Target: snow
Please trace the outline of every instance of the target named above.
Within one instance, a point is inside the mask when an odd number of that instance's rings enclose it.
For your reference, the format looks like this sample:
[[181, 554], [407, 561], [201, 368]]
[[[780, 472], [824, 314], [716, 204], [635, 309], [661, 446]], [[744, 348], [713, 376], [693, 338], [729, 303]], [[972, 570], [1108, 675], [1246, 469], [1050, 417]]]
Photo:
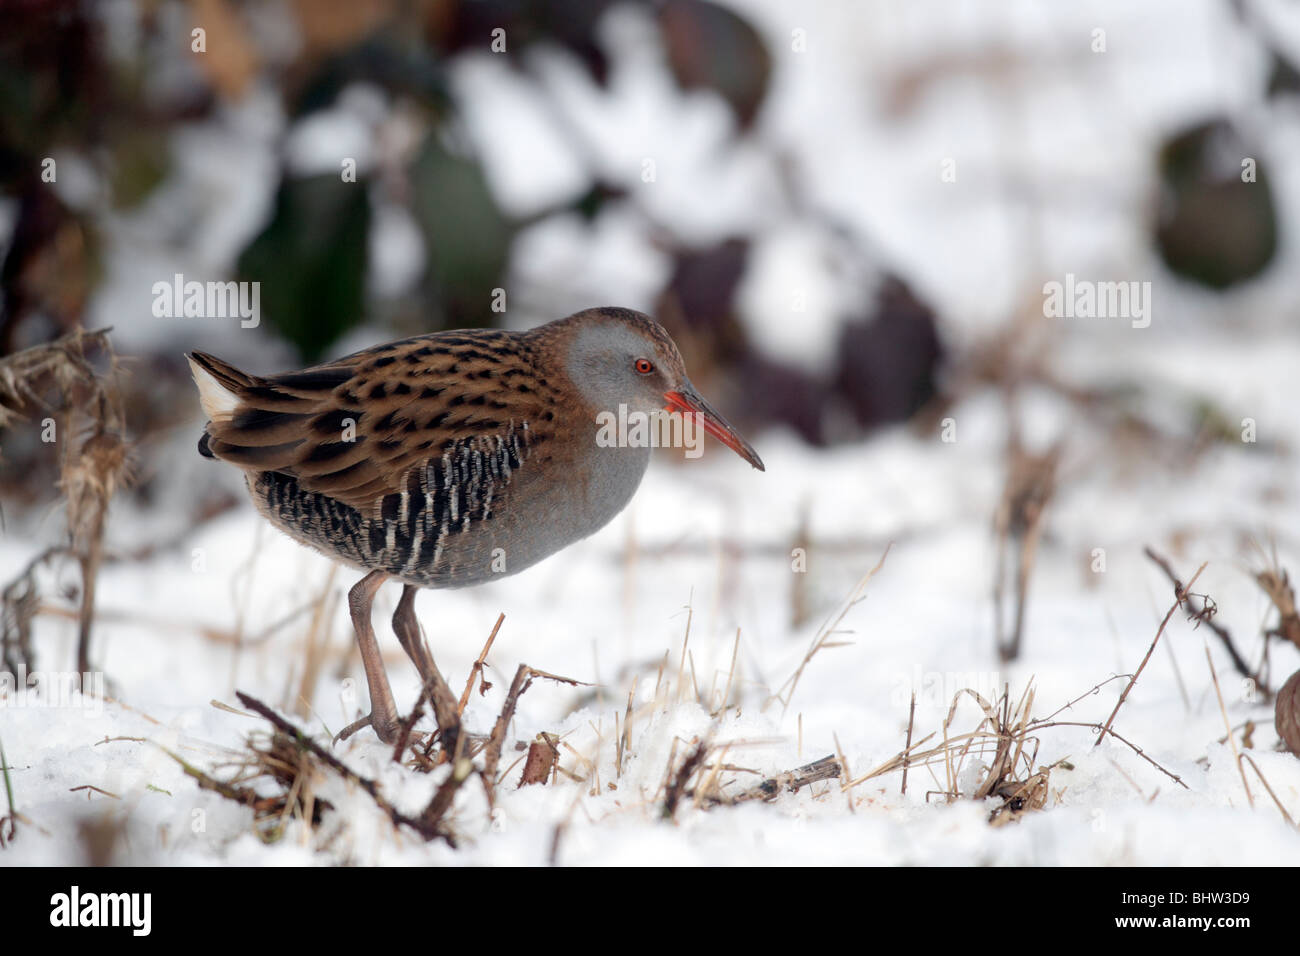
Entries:
[[[664, 774], [702, 735], [728, 745], [724, 761], [772, 776], [838, 751], [859, 776], [902, 749], [914, 689], [916, 737], [940, 730], [958, 690], [1036, 692], [1033, 714], [1086, 723], [1104, 722], [1167, 612], [1172, 590], [1141, 550], [1152, 544], [1186, 577], [1208, 561], [1195, 590], [1211, 594], [1248, 660], [1258, 661], [1270, 609], [1251, 578], [1275, 543], [1283, 566], [1300, 567], [1300, 422], [1293, 403], [1296, 244], [1286, 236], [1270, 274], [1221, 298], [1189, 292], [1164, 273], [1142, 240], [1151, 143], [1175, 125], [1240, 102], [1261, 76], [1260, 53], [1210, 0], [1059, 8], [1027, 3], [737, 4], [771, 37], [779, 71], [754, 137], [784, 150], [813, 202], [936, 303], [950, 341], [960, 344], [1038, 299], [1041, 282], [1067, 273], [1153, 282], [1153, 326], [1043, 318], [1056, 374], [1077, 383], [1143, 382], [1136, 408], [1174, 430], [1185, 429], [1191, 396], [1206, 395], [1232, 420], [1256, 419], [1259, 444], [1221, 443], [1189, 463], [1156, 449], [1118, 454], [1102, 430], [1042, 393], [1025, 402], [1027, 440], [1038, 450], [1065, 435], [1067, 478], [1049, 509], [1031, 590], [1024, 656], [999, 666], [992, 633], [993, 515], [1002, 489], [1006, 419], [994, 395], [974, 393], [952, 410], [958, 441], [892, 428], [856, 445], [814, 452], [778, 430], [750, 436], [768, 464], [761, 475], [713, 443], [699, 462], [661, 453], [631, 507], [600, 533], [522, 574], [472, 590], [422, 593], [416, 607], [438, 663], [458, 692], [499, 612], [506, 618], [488, 661], [489, 693], [471, 695], [466, 728], [488, 734], [519, 662], [593, 684], [579, 689], [538, 680], [520, 700], [501, 765], [542, 730], [563, 735], [561, 767], [595, 781], [516, 788], [520, 767], [508, 771], [491, 811], [476, 780], [461, 789], [452, 818], [458, 849], [395, 829], [365, 793], [329, 774], [316, 786], [335, 807], [315, 834], [294, 820], [274, 844], [257, 838], [249, 811], [195, 785], [166, 751], [221, 777], [265, 722], [233, 712], [238, 689], [290, 714], [297, 708], [312, 608], [329, 595], [323, 662], [302, 727], [323, 742], [367, 705], [343, 595], [354, 576], [271, 530], [245, 504], [143, 561], [108, 562], [100, 576], [93, 662], [108, 678], [110, 698], [50, 705], [41, 691], [18, 690], [0, 700], [0, 732], [20, 821], [6, 863], [67, 864], [85, 860], [84, 822], [121, 824], [114, 862], [146, 865], [545, 864], [560, 825], [558, 861], [567, 864], [1279, 865], [1296, 861], [1300, 840], [1248, 765], [1246, 796], [1205, 657], [1207, 645], [1231, 726], [1254, 722], [1251, 756], [1292, 819], [1300, 818], [1300, 760], [1276, 750], [1271, 705], [1251, 692], [1212, 635], [1175, 615], [1114, 725], [1186, 788], [1122, 744], [1077, 726], [1041, 729], [1035, 767], [1052, 766], [1046, 807], [999, 828], [987, 822], [998, 801], [943, 800], [944, 767], [880, 775], [845, 792], [826, 782], [764, 802], [708, 809], [684, 800], [672, 824], [660, 820]], [[827, 354], [853, 288], [828, 261], [812, 213], [792, 226], [780, 216], [780, 190], [758, 143], [731, 145], [730, 115], [706, 94], [679, 94], [643, 47], [644, 14], [621, 9], [606, 26], [617, 64], [608, 96], [590, 88], [571, 64], [543, 59], [537, 69], [594, 151], [582, 160], [638, 194], [643, 214], [702, 244], [755, 228], [765, 233], [740, 306], [760, 342], [805, 364]], [[95, 325], [115, 325], [119, 350], [219, 333], [151, 319], [145, 294], [157, 277], [227, 268], [272, 195], [277, 110], [259, 90], [243, 108], [178, 138], [175, 178], [145, 209], [113, 219]], [[529, 227], [511, 265], [522, 291], [508, 321], [523, 326], [601, 300], [647, 309], [669, 266], [635, 214], [607, 209], [589, 226], [572, 217]], [[466, 120], [470, 136], [495, 155], [489, 178], [514, 214], [533, 214], [577, 181], [553, 118], [495, 64], [477, 60], [458, 70], [458, 88], [485, 98]], [[390, 749], [365, 730], [333, 751], [407, 813], [423, 809], [448, 770], [423, 775], [391, 763]], [[901, 70], [935, 58], [989, 54], [1009, 56], [1011, 80], [956, 73], [899, 113], [893, 85]], [[291, 135], [295, 164], [365, 139], [366, 95]], [[199, 418], [160, 451], [177, 478], [156, 509], [177, 514], [189, 488], [238, 480], [192, 453]], [[769, 701], [798, 667], [817, 631], [893, 542], [886, 561], [840, 626], [849, 645], [822, 650], [807, 664], [788, 708]], [[59, 527], [50, 517], [16, 524], [0, 540], [0, 580], [10, 581]], [[419, 690], [387, 626], [398, 592], [390, 584], [376, 601], [375, 622], [404, 713]], [[64, 671], [74, 659], [76, 622], [46, 613], [34, 625], [40, 667]], [[124, 551], [165, 536], [166, 518], [122, 504], [110, 515], [109, 545]], [[1253, 131], [1274, 156], [1294, 155], [1300, 127], [1278, 115]], [[1300, 222], [1300, 167], [1273, 164], [1284, 222]], [[414, 242], [396, 239], [380, 289], [411, 282]], [[740, 630], [730, 708], [716, 716], [684, 691], [694, 683], [717, 706]], [[791, 570], [800, 515], [806, 509], [811, 546], [805, 578]], [[791, 341], [790, 296], [809, 283], [803, 342]], [[631, 746], [619, 771], [615, 743], [635, 680]], [[537, 131], [538, 152], [495, 149], [517, 127]], [[1300, 666], [1294, 647], [1273, 646], [1274, 683]], [[957, 708], [953, 733], [972, 731], [980, 716], [968, 699]], [[1035, 223], [1015, 189], [1052, 196]], [[794, 588], [805, 588], [811, 619], [791, 624]], [[76, 575], [42, 573], [46, 599]], [[1088, 51], [1095, 26], [1107, 29], [1109, 53]], [[689, 609], [691, 670], [678, 674]], [[724, 771], [732, 793], [761, 777]], [[939, 179], [943, 158], [957, 158], [957, 183]], [[789, 49], [793, 28], [807, 30], [807, 51]], [[643, 159], [656, 159], [656, 182], [642, 182]], [[1096, 549], [1105, 549], [1105, 572], [1089, 569]]]
[[[106, 816], [126, 822], [122, 863], [543, 863], [556, 826], [568, 820], [559, 858], [566, 863], [1280, 864], [1294, 859], [1296, 837], [1247, 768], [1256, 807], [1248, 807], [1204, 658], [1205, 633], [1176, 616], [1114, 727], [1187, 785], [1187, 791], [1114, 740], [1096, 749], [1090, 729], [1042, 729], [1038, 766], [1069, 760], [1051, 772], [1049, 807], [1001, 829], [987, 825], [988, 806], [925, 797], [942, 786], [943, 769], [912, 768], [907, 795], [896, 772], [844, 793], [822, 784], [767, 804], [679, 810], [677, 825], [659, 823], [657, 794], [676, 739], [678, 761], [699, 735], [730, 743], [726, 760], [771, 775], [840, 750], [858, 775], [901, 750], [914, 688], [917, 737], [940, 727], [955, 693], [966, 686], [992, 696], [1008, 681], [1015, 699], [1033, 680], [1038, 717], [1086, 694], [1061, 720], [1104, 721], [1123, 681], [1086, 691], [1139, 663], [1169, 602], [1168, 585], [1139, 552], [1147, 540], [1164, 549], [1176, 530], [1190, 536], [1174, 561], [1187, 571], [1209, 558], [1197, 588], [1212, 595], [1252, 661], [1266, 609], [1245, 572], [1254, 562], [1239, 540], [1243, 528], [1288, 527], [1296, 518], [1297, 478], [1247, 447], [1229, 448], [1189, 475], [1137, 481], [1098, 470], [1071, 484], [1053, 509], [1033, 588], [1024, 659], [1004, 669], [994, 662], [988, 601], [993, 545], [986, 516], [999, 488], [995, 429], [974, 404], [956, 411], [971, 437], [950, 446], [897, 431], [870, 445], [821, 454], [810, 468], [807, 449], [777, 435], [762, 444], [769, 472], [753, 472], [715, 445], [697, 462], [675, 462], [663, 451], [629, 511], [594, 537], [515, 577], [467, 591], [422, 593], [416, 606], [438, 661], [458, 691], [499, 611], [507, 616], [489, 659], [489, 694], [471, 696], [466, 727], [489, 733], [518, 662], [599, 685], [592, 691], [539, 681], [522, 697], [509, 742], [552, 731], [599, 770], [600, 791], [573, 783], [516, 789], [519, 767], [508, 773], [491, 814], [477, 785], [464, 787], [455, 813], [459, 850], [396, 833], [363, 792], [331, 778], [318, 794], [337, 806], [314, 841], [296, 823], [271, 847], [251, 840], [249, 813], [193, 786], [162, 748], [210, 769], [262, 722], [208, 705], [210, 699], [236, 706], [235, 689], [290, 711], [301, 674], [308, 614], [263, 637], [265, 626], [352, 582], [324, 559], [270, 530], [246, 508], [204, 526], [180, 549], [145, 562], [108, 564], [102, 573], [95, 659], [110, 679], [112, 701], [45, 707], [39, 692], [19, 691], [4, 703], [1, 734], [20, 811], [33, 823], [7, 851], [14, 862], [76, 861], [78, 821]], [[1251, 696], [1214, 640], [1209, 643], [1232, 724], [1255, 721], [1252, 756], [1290, 814], [1300, 809], [1300, 762], [1274, 750], [1271, 707]], [[356, 716], [365, 688], [341, 601], [329, 623], [326, 659], [305, 726], [320, 739]], [[424, 807], [441, 777], [395, 767], [387, 747], [364, 731], [335, 751], [408, 813]], [[763, 704], [796, 668], [817, 628], [892, 538], [894, 548], [842, 625], [853, 645], [823, 650], [806, 667], [788, 710]], [[790, 544], [801, 502], [809, 502], [812, 541], [807, 580], [819, 615], [809, 625], [790, 627]], [[721, 698], [737, 626], [741, 634], [731, 708], [717, 719], [678, 690], [687, 603], [693, 608], [690, 649], [699, 688]], [[398, 589], [382, 590], [375, 614], [401, 706], [408, 709], [419, 688], [386, 628]], [[73, 622], [42, 616], [37, 631], [41, 667], [56, 669], [73, 658]], [[621, 721], [635, 672], [637, 704], [622, 775], [615, 771], [615, 719]], [[31, 554], [27, 542], [7, 537], [0, 548], [0, 574], [11, 578]], [[1283, 500], [1259, 514], [1249, 488], [1275, 486]], [[1277, 674], [1300, 665], [1294, 649], [1274, 648]], [[1086, 570], [1093, 546], [1108, 548], [1105, 574]], [[963, 703], [953, 733], [974, 729], [976, 709]], [[566, 747], [561, 765], [584, 776], [582, 763]], [[222, 637], [243, 620], [243, 648]], [[89, 784], [117, 795], [117, 799], [70, 789]], [[669, 662], [656, 700], [656, 674], [666, 651]], [[816, 542], [851, 542], [833, 553]], [[119, 513], [112, 534], [132, 524]], [[508, 744], [502, 767], [519, 757]], [[738, 774], [737, 790], [758, 778]]]

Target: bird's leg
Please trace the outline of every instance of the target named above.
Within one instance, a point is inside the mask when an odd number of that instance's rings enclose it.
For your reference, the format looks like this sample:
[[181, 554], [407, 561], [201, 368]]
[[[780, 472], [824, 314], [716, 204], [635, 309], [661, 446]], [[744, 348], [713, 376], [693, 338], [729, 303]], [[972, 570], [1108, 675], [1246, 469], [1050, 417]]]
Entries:
[[386, 743], [394, 743], [399, 730], [399, 722], [393, 697], [371, 621], [371, 608], [374, 596], [388, 575], [384, 571], [371, 571], [349, 591], [349, 607], [366, 675], [371, 702], [371, 713], [342, 730], [335, 740], [344, 740], [366, 725], [372, 726], [380, 739]]
[[415, 585], [406, 584], [392, 619], [392, 626], [401, 645], [419, 672], [422, 682], [427, 682], [435, 668], [432, 658], [422, 639], [418, 622], [414, 612], [414, 600], [418, 589]]
[[456, 700], [437, 667], [422, 638], [418, 622], [414, 612], [414, 601], [417, 590], [416, 586], [406, 585], [392, 620], [393, 627], [399, 641], [419, 672], [423, 685], [427, 688], [444, 749], [449, 753], [455, 753], [459, 734], [459, 719]]

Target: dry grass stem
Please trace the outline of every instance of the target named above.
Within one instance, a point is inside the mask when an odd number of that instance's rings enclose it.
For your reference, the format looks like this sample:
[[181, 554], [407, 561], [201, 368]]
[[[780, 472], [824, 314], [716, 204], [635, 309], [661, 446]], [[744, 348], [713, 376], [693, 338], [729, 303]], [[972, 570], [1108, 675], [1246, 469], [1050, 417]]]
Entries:
[[866, 597], [866, 588], [872, 578], [882, 568], [893, 542], [885, 548], [878, 563], [859, 580], [835, 617], [827, 622], [817, 633], [804, 657], [794, 672], [774, 695], [765, 702], [763, 710], [778, 700], [782, 705], [782, 715], [787, 710], [804, 670], [820, 650], [852, 644], [851, 642], [830, 640], [843, 632], [838, 629], [850, 611]]
[[[1232, 660], [1235, 668], [1241, 676], [1253, 681], [1259, 692], [1267, 699], [1273, 695], [1259, 672], [1252, 670], [1236, 647], [1229, 631], [1213, 620], [1218, 608], [1208, 595], [1192, 595], [1191, 586], [1204, 568], [1204, 563], [1188, 584], [1183, 586], [1168, 561], [1148, 546], [1144, 550], [1145, 555], [1163, 571], [1170, 580], [1176, 597], [1190, 620], [1195, 621], [1198, 628], [1203, 623], [1219, 638]], [[1197, 608], [1192, 603], [1192, 597], [1200, 597], [1201, 607]]]
[[480, 678], [480, 694], [485, 695], [492, 685], [482, 678], [487, 656], [490, 651], [504, 620], [504, 612], [500, 612], [498, 617], [486, 642], [474, 664], [457, 706], [457, 716], [462, 716], [467, 705], [475, 679]]
[[1210, 652], [1208, 642], [1204, 648], [1216, 695], [1230, 746], [1234, 755], [1234, 759], [1250, 806], [1254, 808], [1254, 800], [1245, 775], [1241, 755], [1227, 715], [1219, 683]]
[[1252, 757], [1248, 754], [1244, 754], [1243, 757], [1252, 767], [1266, 791], [1273, 800], [1277, 808], [1289, 826], [1296, 827], [1296, 823], [1285, 808], [1258, 766]]
[[1154, 638], [1137, 670], [1124, 688], [1113, 710], [1104, 725], [1094, 745], [1099, 747], [1110, 729], [1118, 713], [1148, 662], [1175, 611], [1182, 606], [1190, 589], [1208, 564], [1203, 563], [1185, 587], [1177, 587], [1175, 601], [1163, 619]]
[[[1042, 455], [1026, 452], [1013, 425], [1012, 438], [1008, 445], [1007, 479], [995, 521], [997, 548], [993, 593], [997, 647], [1000, 659], [1005, 663], [1018, 659], [1022, 642], [1029, 584], [1035, 564], [1043, 517], [1057, 487], [1057, 473], [1064, 445], [1059, 443]], [[1004, 624], [1004, 593], [1007, 588], [1008, 569], [1014, 562], [1015, 614], [1009, 630]], [[1008, 561], [1008, 552], [1014, 557]]]
[[[360, 787], [390, 819], [395, 826], [404, 826], [416, 832], [426, 841], [441, 838], [454, 848], [456, 844], [455, 837], [441, 824], [441, 815], [430, 821], [428, 808], [420, 818], [413, 818], [399, 811], [381, 795], [377, 783], [353, 771], [288, 721], [281, 717], [260, 701], [242, 692], [236, 692], [236, 696], [244, 706], [268, 721], [300, 750], [308, 752], [320, 763], [344, 779]], [[454, 769], [452, 777], [458, 776]]]

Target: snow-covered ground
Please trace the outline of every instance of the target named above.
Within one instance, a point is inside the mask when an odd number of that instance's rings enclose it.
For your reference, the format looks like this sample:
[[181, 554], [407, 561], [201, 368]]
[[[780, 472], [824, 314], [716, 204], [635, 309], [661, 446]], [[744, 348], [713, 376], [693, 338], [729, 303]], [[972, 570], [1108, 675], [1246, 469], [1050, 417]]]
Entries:
[[[471, 591], [421, 593], [416, 609], [438, 662], [458, 692], [499, 613], [506, 618], [489, 658], [490, 691], [469, 701], [467, 728], [488, 734], [519, 662], [595, 685], [577, 689], [538, 680], [521, 700], [501, 766], [541, 730], [564, 736], [560, 765], [581, 779], [516, 789], [520, 767], [507, 773], [492, 813], [474, 781], [461, 790], [451, 819], [459, 849], [396, 830], [363, 791], [326, 775], [316, 794], [335, 805], [315, 833], [293, 820], [274, 844], [256, 837], [251, 812], [196, 786], [167, 751], [221, 778], [265, 721], [231, 712], [238, 689], [289, 713], [296, 711], [312, 634], [326, 640], [302, 725], [323, 741], [368, 705], [342, 596], [353, 577], [266, 527], [246, 504], [147, 560], [107, 563], [100, 578], [93, 662], [108, 678], [109, 702], [18, 691], [0, 700], [0, 736], [21, 821], [4, 863], [67, 863], [87, 860], [86, 822], [122, 827], [112, 860], [135, 864], [546, 863], [555, 851], [559, 863], [1286, 864], [1300, 859], [1300, 839], [1250, 766], [1239, 774], [1205, 656], [1206, 641], [1238, 747], [1250, 720], [1250, 755], [1291, 820], [1300, 819], [1300, 759], [1277, 750], [1271, 707], [1238, 678], [1218, 641], [1176, 614], [1113, 727], [1186, 787], [1123, 745], [1074, 726], [1041, 729], [1034, 768], [1051, 766], [1046, 807], [1004, 827], [987, 823], [996, 802], [946, 801], [943, 765], [879, 775], [849, 790], [824, 782], [769, 802], [705, 809], [685, 800], [672, 824], [660, 819], [664, 773], [702, 735], [727, 746], [722, 762], [770, 776], [838, 751], [857, 778], [904, 747], [911, 690], [916, 690], [915, 736], [939, 731], [962, 687], [1019, 698], [1033, 682], [1035, 718], [1082, 697], [1060, 720], [1103, 722], [1138, 665], [1173, 597], [1167, 581], [1141, 553], [1147, 543], [1169, 556], [1185, 579], [1208, 560], [1195, 590], [1210, 594], [1249, 662], [1258, 662], [1270, 607], [1251, 578], [1275, 543], [1282, 566], [1300, 570], [1300, 420], [1294, 400], [1297, 245], [1287, 233], [1271, 272], [1246, 288], [1212, 300], [1163, 274], [1144, 240], [1154, 138], [1214, 107], [1231, 108], [1262, 75], [1260, 50], [1237, 40], [1224, 3], [1088, 4], [1072, 12], [1030, 3], [787, 4], [740, 3], [773, 40], [781, 68], [759, 133], [783, 147], [819, 198], [935, 303], [958, 346], [1037, 299], [1044, 279], [1077, 275], [1154, 282], [1152, 327], [1050, 318], [1051, 367], [1076, 384], [1143, 383], [1138, 409], [1176, 430], [1200, 394], [1231, 420], [1253, 419], [1259, 442], [1217, 444], [1195, 459], [1116, 448], [1097, 427], [1047, 395], [1031, 393], [1022, 408], [1032, 448], [1067, 438], [1060, 489], [1045, 518], [1021, 660], [1001, 669], [992, 638], [993, 517], [1004, 481], [1005, 410], [991, 393], [973, 393], [951, 410], [957, 441], [897, 428], [856, 446], [815, 453], [780, 432], [750, 435], [768, 466], [762, 475], [713, 445], [700, 462], [659, 457], [629, 510], [596, 536], [522, 574]], [[660, 151], [663, 186], [646, 204], [704, 242], [764, 221], [773, 174], [750, 145], [720, 152], [726, 116], [716, 102], [678, 93], [643, 57], [630, 56], [603, 112], [610, 166], [634, 180], [641, 157]], [[526, 235], [515, 267], [524, 286], [572, 276], [574, 287], [538, 293], [538, 301], [648, 305], [665, 266], [630, 222], [607, 214], [588, 231], [560, 222]], [[746, 276], [745, 314], [767, 347], [812, 364], [827, 349], [844, 300], [815, 229], [784, 226], [764, 238], [766, 270]], [[93, 313], [121, 331], [120, 350], [177, 337], [177, 327], [151, 328], [145, 292], [155, 277], [227, 266], [249, 226], [211, 216], [187, 247], [140, 244], [149, 231], [128, 224]], [[241, 217], [256, 216], [270, 146], [256, 94], [234, 148], [211, 126], [177, 144], [179, 172], [213, 185], [199, 196], [243, 195]], [[1012, 65], [1014, 95], [950, 80], [904, 119], [890, 113], [885, 90], [910, 61], [991, 49]], [[421, 811], [447, 771], [422, 774], [391, 763], [390, 750], [365, 730], [334, 751], [408, 814]], [[538, 200], [564, 156], [491, 147], [497, 123], [469, 124], [497, 163], [494, 186], [522, 212]], [[822, 650], [805, 667], [788, 707], [770, 700], [799, 666], [814, 637], [892, 541], [887, 560], [840, 624], [851, 644]], [[161, 454], [175, 469], [174, 493], [234, 474], [193, 454], [196, 421]], [[0, 538], [0, 580], [9, 581], [59, 529], [58, 514]], [[401, 710], [414, 704], [418, 682], [386, 626], [398, 591], [384, 589], [374, 613]], [[36, 619], [39, 666], [61, 672], [74, 660], [75, 621], [49, 613]], [[162, 537], [158, 515], [117, 508], [108, 541], [124, 551]], [[1053, 196], [1034, 234], [1000, 189], [1004, 176]], [[1300, 223], [1300, 167], [1273, 164], [1283, 223]], [[1254, 129], [1275, 157], [1293, 156], [1300, 128], [1294, 117]], [[479, 63], [463, 79], [503, 109], [527, 109]], [[617, 13], [608, 39], [637, 48], [638, 13]], [[1279, 644], [1272, 649], [1274, 686], [1300, 666], [1300, 652]], [[957, 709], [949, 734], [973, 731], [981, 716], [968, 698]], [[792, 331], [789, 292], [820, 288]], [[617, 738], [635, 685], [629, 749], [617, 768]], [[730, 769], [719, 775], [733, 793], [762, 778]], [[1095, 27], [1106, 28], [1109, 53], [1088, 50]], [[792, 29], [807, 30], [806, 52], [787, 50]], [[958, 160], [955, 185], [937, 175], [946, 157]], [[311, 618], [323, 595], [334, 598], [319, 629]], [[978, 780], [977, 758], [967, 758], [958, 782]], [[679, 674], [689, 612], [689, 665]], [[791, 551], [807, 539], [806, 571]], [[809, 619], [791, 623], [797, 594]]]
[[[80, 821], [100, 817], [124, 823], [120, 863], [389, 862], [540, 863], [548, 859], [556, 825], [568, 821], [558, 856], [563, 863], [1291, 863], [1300, 841], [1248, 767], [1253, 810], [1235, 766], [1205, 655], [1206, 634], [1176, 615], [1114, 727], [1187, 785], [1185, 789], [1127, 748], [1078, 727], [1040, 730], [1036, 767], [1054, 764], [1046, 808], [1009, 827], [988, 826], [989, 805], [926, 796], [945, 787], [945, 769], [912, 768], [906, 796], [896, 772], [844, 792], [824, 782], [766, 804], [702, 809], [685, 802], [674, 825], [660, 821], [661, 788], [675, 738], [679, 762], [698, 735], [729, 744], [724, 762], [771, 775], [838, 751], [859, 776], [902, 749], [911, 689], [917, 690], [916, 737], [939, 730], [954, 694], [968, 685], [990, 697], [1008, 682], [1015, 702], [1032, 679], [1040, 718], [1114, 675], [1134, 672], [1171, 600], [1167, 582], [1140, 554], [1146, 541], [1171, 555], [1185, 575], [1210, 560], [1198, 583], [1254, 662], [1267, 606], [1246, 571], [1263, 565], [1248, 543], [1276, 530], [1281, 558], [1295, 560], [1300, 481], [1295, 469], [1247, 446], [1221, 448], [1183, 475], [1146, 462], [1083, 471], [1053, 504], [1033, 586], [1024, 659], [1003, 671], [995, 664], [989, 600], [994, 545], [988, 517], [1001, 483], [997, 406], [976, 400], [954, 411], [963, 435], [954, 444], [897, 431], [863, 447], [816, 455], [777, 434], [761, 443], [769, 471], [760, 475], [715, 447], [698, 462], [657, 461], [632, 507], [600, 534], [520, 575], [470, 591], [423, 592], [416, 607], [439, 662], [458, 691], [499, 611], [507, 617], [490, 656], [490, 692], [470, 698], [467, 727], [489, 733], [518, 662], [597, 685], [577, 690], [539, 680], [521, 699], [509, 744], [547, 730], [564, 736], [561, 765], [586, 781], [516, 789], [520, 767], [507, 774], [492, 814], [478, 786], [464, 787], [454, 814], [459, 850], [394, 831], [366, 794], [331, 777], [317, 793], [337, 807], [314, 838], [295, 822], [273, 846], [256, 839], [250, 813], [196, 787], [164, 750], [213, 771], [263, 722], [208, 703], [236, 704], [236, 688], [289, 712], [295, 708], [315, 600], [351, 585], [347, 572], [331, 579], [329, 562], [265, 528], [247, 507], [207, 525], [179, 550], [103, 570], [95, 658], [112, 682], [110, 703], [76, 699], [48, 707], [39, 692], [19, 692], [4, 703], [0, 725], [18, 807], [29, 821], [6, 852], [10, 862], [67, 862], [82, 859]], [[1215, 641], [1209, 643], [1231, 723], [1255, 722], [1250, 754], [1293, 819], [1300, 815], [1300, 760], [1275, 750], [1270, 705], [1253, 697]], [[325, 629], [328, 641], [305, 726], [323, 739], [356, 716], [365, 688], [345, 613], [337, 601]], [[446, 770], [423, 775], [390, 763], [390, 749], [364, 731], [336, 751], [407, 813], [419, 812]], [[890, 555], [841, 624], [851, 645], [821, 650], [806, 667], [788, 708], [768, 701], [798, 666], [817, 630], [892, 539]], [[73, 658], [74, 623], [42, 616], [35, 631], [42, 668], [61, 669]], [[384, 624], [380, 629], [403, 710], [415, 701], [417, 681]], [[1111, 681], [1060, 719], [1104, 722], [1124, 681]], [[801, 507], [808, 507], [810, 550], [802, 582], [790, 557]], [[692, 687], [720, 702], [740, 628], [729, 710], [715, 719], [696, 701]], [[0, 575], [11, 578], [30, 556], [29, 543], [7, 538], [0, 549]], [[635, 679], [636, 703], [622, 774], [615, 769], [617, 732]], [[790, 626], [793, 588], [804, 587], [815, 615], [806, 625]], [[962, 703], [949, 735], [974, 730], [979, 711]], [[1300, 653], [1274, 648], [1275, 675], [1300, 667]], [[1300, 367], [1300, 349], [1275, 344], [1271, 360]], [[689, 605], [691, 674], [678, 674]], [[748, 773], [723, 773], [734, 792], [760, 779]], [[397, 591], [383, 590], [375, 620], [385, 623]], [[1106, 571], [1092, 572], [1093, 548], [1106, 549]], [[972, 758], [957, 779], [979, 779]], [[263, 629], [299, 611], [270, 637]], [[245, 644], [231, 642], [242, 619]]]

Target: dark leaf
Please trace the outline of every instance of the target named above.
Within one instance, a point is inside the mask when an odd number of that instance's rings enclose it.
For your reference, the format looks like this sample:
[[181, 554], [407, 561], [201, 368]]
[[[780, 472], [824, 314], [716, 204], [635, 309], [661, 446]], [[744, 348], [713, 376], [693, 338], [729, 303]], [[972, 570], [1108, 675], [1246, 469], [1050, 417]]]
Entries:
[[452, 111], [452, 98], [443, 61], [434, 50], [410, 37], [400, 37], [391, 32], [380, 32], [325, 59], [288, 95], [290, 111], [295, 117], [331, 106], [341, 91], [350, 84], [358, 82], [372, 83], [393, 95], [405, 96], [430, 108], [435, 115], [444, 116]]
[[295, 345], [306, 362], [318, 360], [328, 347], [363, 318], [368, 238], [371, 214], [365, 181], [343, 182], [337, 173], [307, 178], [283, 180], [277, 192], [273, 216], [263, 232], [245, 249], [238, 262], [240, 279], [261, 282], [261, 313], [268, 323]]
[[669, 0], [660, 9], [660, 22], [672, 72], [682, 89], [710, 89], [720, 94], [733, 110], [743, 130], [751, 126], [766, 95], [772, 64], [771, 56], [756, 29], [737, 14], [706, 0]]
[[[1215, 289], [1224, 289], [1258, 275], [1273, 258], [1277, 245], [1277, 215], [1265, 164], [1254, 147], [1245, 143], [1236, 128], [1227, 119], [1217, 118], [1188, 129], [1167, 140], [1159, 152], [1160, 203], [1155, 238], [1160, 254], [1172, 272]], [[1246, 180], [1243, 163], [1249, 160], [1254, 169], [1253, 181]]]
[[1300, 72], [1290, 59], [1281, 54], [1274, 49], [1271, 53], [1271, 66], [1270, 75], [1267, 87], [1267, 95], [1271, 98], [1281, 94], [1293, 94], [1300, 93]]
[[413, 209], [426, 242], [429, 292], [447, 327], [470, 327], [487, 325], [491, 315], [493, 290], [503, 286], [513, 228], [496, 205], [481, 168], [475, 161], [454, 155], [445, 149], [434, 134], [428, 138], [412, 170]]
[[[52, 188], [31, 176], [24, 182], [18, 196], [18, 215], [0, 271], [0, 355], [59, 336], [83, 321], [86, 301], [101, 277], [100, 239], [93, 219], [64, 205]], [[32, 329], [23, 320], [44, 320], [44, 328]]]
[[731, 239], [706, 249], [683, 250], [678, 253], [668, 289], [692, 334], [715, 333], [734, 321], [733, 306], [736, 288], [745, 270], [749, 252], [749, 240]]
[[857, 422], [865, 427], [906, 420], [935, 394], [935, 377], [943, 352], [932, 309], [918, 298], [902, 280], [890, 275], [886, 280], [871, 314], [850, 322], [842, 328], [838, 352], [839, 366], [835, 383], [836, 391], [845, 399]]
[[534, 45], [547, 42], [564, 48], [583, 64], [595, 82], [603, 86], [608, 76], [608, 61], [596, 39], [596, 27], [600, 18], [612, 4], [612, 0], [567, 0], [563, 3], [546, 3], [539, 0], [448, 0], [427, 6], [426, 29], [429, 42], [445, 54], [492, 51], [493, 30], [504, 30], [505, 54], [517, 63], [522, 62], [524, 52]]

